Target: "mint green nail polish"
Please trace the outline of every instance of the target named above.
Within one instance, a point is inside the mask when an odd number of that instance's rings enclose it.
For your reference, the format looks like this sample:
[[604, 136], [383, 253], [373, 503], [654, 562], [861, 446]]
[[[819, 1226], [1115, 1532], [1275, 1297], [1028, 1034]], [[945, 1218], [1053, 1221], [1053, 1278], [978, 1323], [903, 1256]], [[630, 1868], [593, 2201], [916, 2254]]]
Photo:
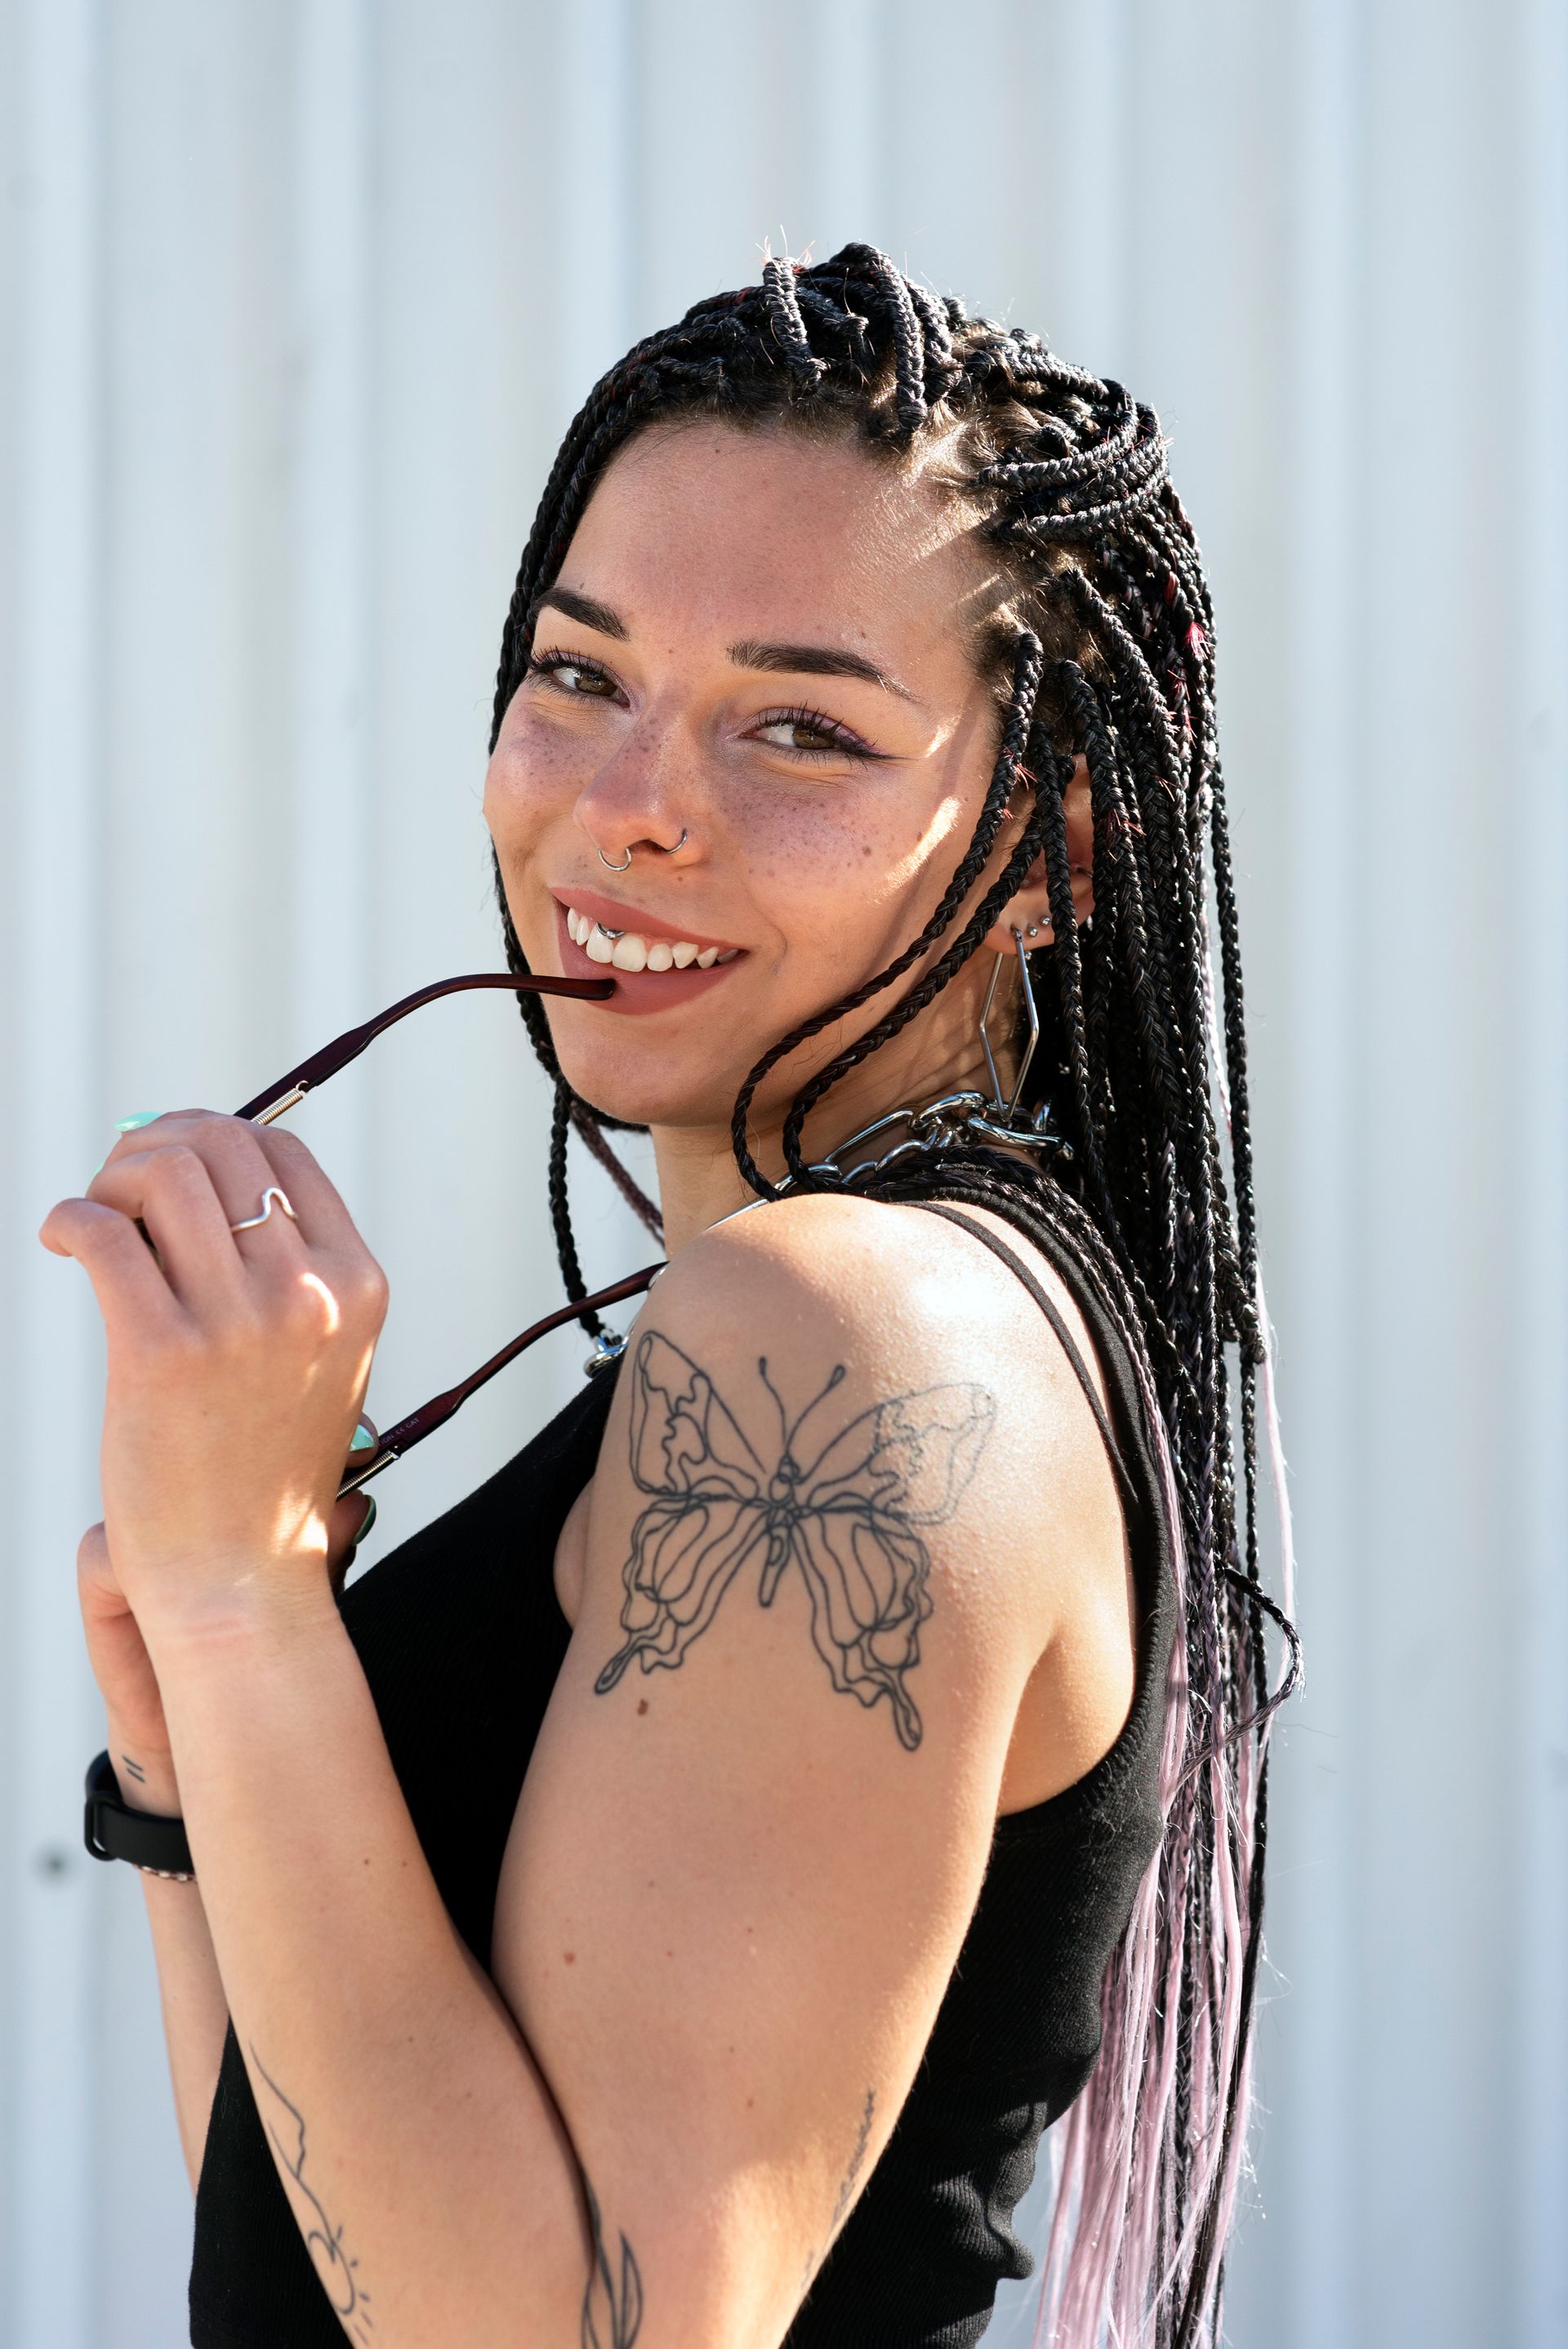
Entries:
[[350, 1448], [351, 1452], [360, 1452], [374, 1448], [376, 1440], [369, 1430], [361, 1423], [356, 1427], [351, 1440]]
[[121, 1133], [139, 1129], [156, 1121], [164, 1112], [145, 1112], [135, 1113], [115, 1122], [115, 1130]]
[[374, 1495], [366, 1495], [368, 1506], [367, 1513], [350, 1547], [350, 1557], [369, 1535], [376, 1521], [377, 1511], [377, 1505]]

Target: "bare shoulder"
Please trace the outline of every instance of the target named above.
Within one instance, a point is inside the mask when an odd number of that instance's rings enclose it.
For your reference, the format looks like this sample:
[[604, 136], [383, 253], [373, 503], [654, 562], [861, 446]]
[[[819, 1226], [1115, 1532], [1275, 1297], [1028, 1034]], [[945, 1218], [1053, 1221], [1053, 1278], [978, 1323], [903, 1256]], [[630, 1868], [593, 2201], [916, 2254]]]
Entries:
[[[870, 1350], [883, 1345], [934, 1361], [954, 1353], [978, 1336], [995, 1365], [999, 1339], [1025, 1348], [1047, 1323], [1025, 1286], [977, 1236], [926, 1207], [823, 1193], [758, 1205], [713, 1226], [680, 1254], [656, 1284], [660, 1311], [679, 1300], [679, 1309], [726, 1324], [749, 1305], [784, 1308], [821, 1326], [840, 1328]], [[1047, 1289], [1087, 1360], [1094, 1353], [1075, 1299], [1053, 1267], [998, 1213], [967, 1203], [959, 1212], [968, 1224], [997, 1237]]]
[[[635, 1325], [605, 1448], [610, 1505], [622, 1458], [642, 1495], [667, 1495], [671, 1474], [694, 1479], [706, 1507], [716, 1478], [756, 1485], [758, 1526], [771, 1507], [776, 1536], [789, 1523], [803, 1553], [858, 1536], [860, 1551], [903, 1537], [918, 1557], [925, 1605], [941, 1596], [949, 1625], [1027, 1669], [1049, 1643], [1063, 1599], [1072, 1598], [1087, 1550], [1119, 1555], [1115, 1497], [1099, 1433], [1055, 1331], [1025, 1285], [973, 1231], [913, 1206], [819, 1194], [758, 1207], [717, 1225], [682, 1252], [657, 1283]], [[1000, 1219], [977, 1210], [973, 1220], [1003, 1237], [1049, 1291], [1086, 1361], [1095, 1356], [1074, 1299], [1053, 1268]], [[640, 1626], [614, 1660], [615, 1676], [677, 1636], [665, 1620]], [[903, 1740], [912, 1743], [916, 1721], [897, 1681], [880, 1675]], [[856, 1666], [835, 1657], [835, 1686]]]
[[785, 1347], [841, 1344], [869, 1374], [978, 1380], [1007, 1401], [1037, 1478], [1057, 1482], [1074, 1457], [1086, 1454], [1096, 1470], [1104, 1466], [1101, 1441], [1055, 1329], [1025, 1282], [985, 1239], [996, 1240], [1047, 1295], [1104, 1402], [1106, 1381], [1076, 1296], [1052, 1263], [998, 1212], [966, 1202], [962, 1221], [914, 1206], [819, 1193], [761, 1206], [717, 1225], [682, 1253], [661, 1278], [641, 1319], [651, 1323], [676, 1314], [721, 1345], [748, 1350], [754, 1334], [770, 1332]]

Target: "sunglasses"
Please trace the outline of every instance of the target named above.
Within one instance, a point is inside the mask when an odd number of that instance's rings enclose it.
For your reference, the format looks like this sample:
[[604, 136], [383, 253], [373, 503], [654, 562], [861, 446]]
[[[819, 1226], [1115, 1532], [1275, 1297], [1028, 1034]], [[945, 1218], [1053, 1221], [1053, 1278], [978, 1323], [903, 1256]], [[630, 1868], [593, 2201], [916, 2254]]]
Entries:
[[[516, 994], [551, 995], [588, 1001], [605, 1001], [615, 992], [611, 979], [487, 973], [455, 977], [419, 989], [325, 1045], [241, 1107], [234, 1114], [256, 1124], [270, 1124], [353, 1061], [391, 1026], [441, 997], [467, 990], [502, 989]], [[378, 1437], [378, 1448], [366, 1464], [355, 1467], [338, 1487], [338, 1499], [358, 1488], [447, 1423], [470, 1396], [536, 1341], [581, 1315], [645, 1292], [663, 1268], [662, 1260], [578, 1302], [562, 1307], [531, 1326], [459, 1383], [433, 1397]]]

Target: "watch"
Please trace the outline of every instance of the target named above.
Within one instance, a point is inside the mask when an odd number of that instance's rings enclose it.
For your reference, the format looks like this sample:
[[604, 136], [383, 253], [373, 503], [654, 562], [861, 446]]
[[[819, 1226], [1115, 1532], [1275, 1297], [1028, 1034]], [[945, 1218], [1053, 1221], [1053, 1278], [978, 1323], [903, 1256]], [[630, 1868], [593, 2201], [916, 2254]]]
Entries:
[[124, 1859], [145, 1872], [176, 1880], [195, 1881], [194, 1869], [182, 1818], [158, 1816], [128, 1808], [119, 1799], [118, 1781], [108, 1750], [99, 1754], [87, 1770], [84, 1838], [88, 1851], [98, 1860]]

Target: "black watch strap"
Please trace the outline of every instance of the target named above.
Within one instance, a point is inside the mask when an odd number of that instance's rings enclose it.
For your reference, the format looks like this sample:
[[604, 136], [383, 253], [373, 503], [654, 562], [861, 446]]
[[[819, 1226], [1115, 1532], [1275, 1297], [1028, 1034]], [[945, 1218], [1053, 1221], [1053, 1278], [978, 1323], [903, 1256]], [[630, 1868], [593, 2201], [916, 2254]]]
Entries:
[[164, 1876], [193, 1876], [193, 1866], [182, 1819], [139, 1812], [129, 1808], [120, 1801], [117, 1777], [107, 1749], [96, 1757], [87, 1772], [84, 1838], [88, 1851], [98, 1860], [121, 1859]]

